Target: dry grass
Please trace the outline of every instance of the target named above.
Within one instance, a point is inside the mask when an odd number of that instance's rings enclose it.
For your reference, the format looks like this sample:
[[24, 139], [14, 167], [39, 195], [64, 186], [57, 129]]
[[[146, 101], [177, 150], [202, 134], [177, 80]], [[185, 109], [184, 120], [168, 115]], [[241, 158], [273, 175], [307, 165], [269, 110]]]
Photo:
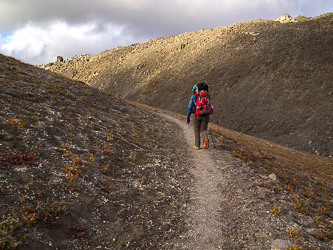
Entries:
[[298, 169], [306, 171], [310, 174], [328, 181], [333, 181], [333, 159], [328, 158], [302, 151], [294, 149], [281, 145], [258, 138], [240, 133], [212, 124], [210, 124], [211, 129], [221, 134], [223, 137], [231, 139], [237, 142], [237, 144], [242, 145], [246, 147], [250, 150], [255, 152], [259, 152], [263, 155], [271, 157], [275, 157], [275, 159], [286, 166], [294, 167]]

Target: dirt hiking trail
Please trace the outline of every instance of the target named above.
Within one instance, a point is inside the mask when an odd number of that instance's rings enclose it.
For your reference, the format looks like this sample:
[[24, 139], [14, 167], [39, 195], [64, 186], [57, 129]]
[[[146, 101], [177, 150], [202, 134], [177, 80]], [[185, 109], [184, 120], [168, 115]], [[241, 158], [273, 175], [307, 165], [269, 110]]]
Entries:
[[[274, 182], [258, 169], [254, 168], [234, 157], [228, 152], [219, 148], [218, 145], [214, 148], [212, 144], [211, 136], [209, 136], [210, 146], [208, 150], [202, 148], [198, 150], [193, 149], [194, 141], [193, 124], [187, 125], [184, 119], [168, 114], [158, 114], [176, 123], [182, 129], [183, 137], [178, 140], [184, 140], [184, 150], [187, 149], [189, 153], [188, 158], [183, 160], [188, 166], [193, 177], [190, 188], [190, 200], [186, 206], [187, 212], [186, 225], [188, 229], [185, 234], [165, 248], [172, 249], [271, 249], [272, 243], [278, 239], [288, 240], [292, 243], [293, 239], [288, 238], [287, 232], [292, 229], [303, 230], [307, 225], [307, 218], [301, 214], [292, 212], [283, 209], [289, 206], [288, 193], [282, 190], [276, 192], [257, 185], [264, 182]], [[282, 215], [276, 216], [270, 212], [270, 203], [265, 200], [267, 194], [272, 201], [278, 199]], [[294, 220], [301, 221], [300, 226]]]
[[[221, 249], [222, 241], [221, 224], [221, 220], [220, 216], [221, 212], [221, 202], [222, 204], [220, 184], [219, 184], [222, 179], [222, 172], [217, 167], [217, 165], [212, 156], [213, 151], [209, 150], [197, 150], [191, 149], [189, 158], [192, 159], [191, 164], [191, 171], [194, 177], [192, 181], [192, 187], [190, 191], [191, 195], [190, 205], [188, 208], [189, 216], [186, 222], [189, 227], [189, 232], [184, 236], [184, 241], [177, 244], [177, 247], [184, 249]], [[188, 147], [192, 148], [194, 144], [194, 140], [193, 125], [188, 125], [184, 122], [176, 118], [169, 115], [162, 115], [179, 125], [184, 133], [185, 141]]]

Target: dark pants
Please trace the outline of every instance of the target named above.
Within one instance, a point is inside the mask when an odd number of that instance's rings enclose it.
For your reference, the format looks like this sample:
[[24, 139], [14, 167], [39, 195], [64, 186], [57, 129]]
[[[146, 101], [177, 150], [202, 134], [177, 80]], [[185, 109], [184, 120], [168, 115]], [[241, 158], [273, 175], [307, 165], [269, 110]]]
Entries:
[[200, 133], [203, 141], [207, 139], [207, 132], [206, 132], [209, 120], [209, 115], [205, 116], [195, 115], [195, 118], [193, 123], [194, 125], [195, 144], [196, 147], [200, 147]]

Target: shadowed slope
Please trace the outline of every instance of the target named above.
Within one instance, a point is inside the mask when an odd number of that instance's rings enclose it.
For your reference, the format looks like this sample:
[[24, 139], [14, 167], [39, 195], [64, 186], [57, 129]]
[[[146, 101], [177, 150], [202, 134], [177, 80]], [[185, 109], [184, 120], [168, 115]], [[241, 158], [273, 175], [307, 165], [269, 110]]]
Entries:
[[332, 102], [333, 94], [332, 78], [333, 66], [333, 34], [332, 30], [333, 14], [329, 13], [313, 18], [298, 17], [296, 22], [284, 23], [262, 19], [211, 29], [206, 29], [163, 38], [159, 37], [144, 43], [121, 47], [102, 52], [94, 56], [87, 55], [63, 62], [46, 65], [45, 68], [85, 82], [100, 89], [118, 96], [176, 112], [186, 114], [186, 107], [194, 84], [205, 80], [209, 85], [215, 111], [212, 121], [227, 128], [259, 137], [285, 145], [327, 156], [332, 156], [333, 142], [332, 138], [333, 114]]

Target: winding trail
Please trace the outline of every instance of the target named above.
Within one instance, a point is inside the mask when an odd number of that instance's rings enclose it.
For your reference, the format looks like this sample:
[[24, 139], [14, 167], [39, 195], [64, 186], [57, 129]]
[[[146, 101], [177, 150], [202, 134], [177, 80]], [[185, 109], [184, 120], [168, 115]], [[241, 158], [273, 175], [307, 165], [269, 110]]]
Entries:
[[184, 150], [190, 154], [183, 161], [189, 168], [193, 178], [189, 188], [190, 200], [186, 205], [187, 214], [185, 220], [186, 228], [185, 233], [168, 245], [165, 249], [207, 250], [226, 249], [240, 249], [245, 250], [270, 249], [274, 240], [287, 238], [286, 230], [295, 226], [294, 221], [307, 221], [299, 214], [287, 211], [278, 217], [270, 212], [271, 203], [275, 203], [283, 209], [291, 206], [287, 191], [262, 187], [258, 184], [265, 182], [270, 185], [275, 185], [274, 181], [270, 181], [265, 172], [249, 165], [237, 158], [231, 156], [229, 152], [218, 147], [213, 148], [211, 144], [209, 149], [193, 150], [194, 134], [192, 124], [187, 125], [185, 119], [169, 114], [155, 113], [170, 120], [181, 128], [184, 142]]
[[188, 125], [175, 117], [165, 114], [159, 114], [171, 120], [181, 127], [184, 133], [188, 147], [190, 147], [192, 163], [191, 171], [194, 177], [192, 181], [192, 186], [190, 192], [191, 197], [190, 206], [188, 206], [189, 214], [189, 218], [187, 218], [187, 226], [190, 228], [186, 235], [183, 236], [183, 242], [177, 243], [175, 247], [179, 249], [222, 249], [221, 215], [221, 204], [222, 200], [221, 191], [221, 184], [222, 176], [221, 169], [217, 167], [216, 163], [213, 159], [211, 150], [202, 149], [198, 150], [193, 150], [194, 141], [193, 124]]

